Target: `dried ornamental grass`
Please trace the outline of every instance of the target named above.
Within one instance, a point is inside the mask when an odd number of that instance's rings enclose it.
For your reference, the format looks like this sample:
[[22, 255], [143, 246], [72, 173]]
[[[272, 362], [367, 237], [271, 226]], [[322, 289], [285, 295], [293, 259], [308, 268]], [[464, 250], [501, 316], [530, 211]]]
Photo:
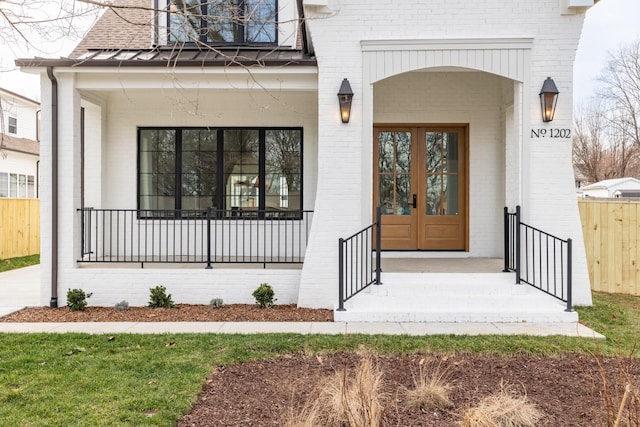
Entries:
[[383, 373], [372, 361], [370, 357], [363, 356], [353, 378], [349, 378], [347, 369], [337, 374], [324, 383], [321, 389], [319, 399], [320, 405], [327, 410], [325, 426], [375, 427], [383, 425], [384, 409], [382, 402], [385, 397], [382, 391], [382, 383]]
[[526, 395], [516, 396], [508, 387], [501, 383], [499, 392], [484, 398], [479, 402], [477, 406], [470, 408], [463, 414], [463, 418], [460, 424], [463, 427], [535, 427], [542, 414], [535, 406], [527, 401]]
[[414, 388], [405, 390], [407, 405], [412, 408], [417, 408], [422, 410], [443, 409], [449, 408], [453, 406], [453, 402], [449, 399], [449, 394], [451, 390], [451, 385], [446, 383], [447, 369], [442, 367], [442, 359], [436, 364], [432, 362], [427, 362], [424, 358], [419, 361], [419, 370], [418, 377], [413, 378], [414, 384]]

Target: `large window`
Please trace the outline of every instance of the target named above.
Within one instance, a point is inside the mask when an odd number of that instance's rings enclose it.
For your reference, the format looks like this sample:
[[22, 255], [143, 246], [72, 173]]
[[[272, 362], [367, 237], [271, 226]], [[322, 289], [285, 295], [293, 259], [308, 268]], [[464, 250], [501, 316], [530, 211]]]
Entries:
[[277, 44], [277, 0], [170, 0], [169, 9], [169, 42], [188, 42], [212, 44]]
[[302, 207], [302, 128], [262, 128], [250, 129], [228, 128], [223, 129], [185, 128], [139, 128], [139, 173], [138, 182], [139, 208], [143, 210], [204, 210], [211, 208], [228, 216], [254, 215], [261, 211], [276, 212], [299, 211]]

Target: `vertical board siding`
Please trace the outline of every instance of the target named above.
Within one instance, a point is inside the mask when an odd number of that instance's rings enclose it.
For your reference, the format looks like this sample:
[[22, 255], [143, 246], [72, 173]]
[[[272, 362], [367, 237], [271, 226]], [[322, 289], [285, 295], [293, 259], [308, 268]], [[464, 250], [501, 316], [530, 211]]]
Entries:
[[579, 200], [579, 208], [582, 225], [591, 286], [594, 291], [640, 295], [640, 267], [638, 263], [638, 239], [640, 235], [638, 231], [640, 212], [640, 201], [624, 201], [617, 200]]
[[5, 259], [30, 255], [40, 254], [40, 201], [37, 199], [6, 199], [4, 198], [0, 200], [0, 259]]
[[364, 62], [370, 64], [370, 83], [374, 83], [394, 75], [426, 68], [444, 66], [454, 66], [479, 70], [503, 76], [518, 81], [523, 81], [526, 58], [524, 54], [525, 49], [521, 48], [477, 49], [469, 49], [454, 47], [449, 49], [443, 48], [396, 50], [390, 49], [364, 52]]

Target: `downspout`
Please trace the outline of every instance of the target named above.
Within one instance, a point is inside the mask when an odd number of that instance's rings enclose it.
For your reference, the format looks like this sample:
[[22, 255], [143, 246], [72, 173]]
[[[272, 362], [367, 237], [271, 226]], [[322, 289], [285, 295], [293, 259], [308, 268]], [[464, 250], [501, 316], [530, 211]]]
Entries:
[[47, 66], [47, 75], [51, 82], [52, 136], [52, 164], [52, 199], [51, 214], [52, 214], [51, 237], [51, 294], [50, 307], [55, 308], [58, 306], [58, 239], [58, 142], [58, 82], [54, 75], [52, 66]]

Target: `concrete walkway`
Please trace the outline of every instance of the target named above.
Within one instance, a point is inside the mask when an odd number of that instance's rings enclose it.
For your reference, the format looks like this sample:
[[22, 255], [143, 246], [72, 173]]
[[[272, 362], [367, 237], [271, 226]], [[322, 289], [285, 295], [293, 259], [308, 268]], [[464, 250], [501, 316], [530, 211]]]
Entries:
[[[0, 333], [66, 333], [70, 332], [97, 334], [132, 333], [208, 333], [242, 334], [263, 333], [328, 334], [357, 334], [408, 335], [412, 336], [431, 335], [515, 335], [546, 336], [557, 335], [601, 339], [605, 337], [577, 322], [531, 323], [461, 323], [423, 322], [415, 323], [393, 322], [118, 322], [54, 323], [0, 323]], [[0, 317], [4, 316], [25, 307], [40, 305], [40, 269], [38, 265], [21, 269], [0, 273]]]

